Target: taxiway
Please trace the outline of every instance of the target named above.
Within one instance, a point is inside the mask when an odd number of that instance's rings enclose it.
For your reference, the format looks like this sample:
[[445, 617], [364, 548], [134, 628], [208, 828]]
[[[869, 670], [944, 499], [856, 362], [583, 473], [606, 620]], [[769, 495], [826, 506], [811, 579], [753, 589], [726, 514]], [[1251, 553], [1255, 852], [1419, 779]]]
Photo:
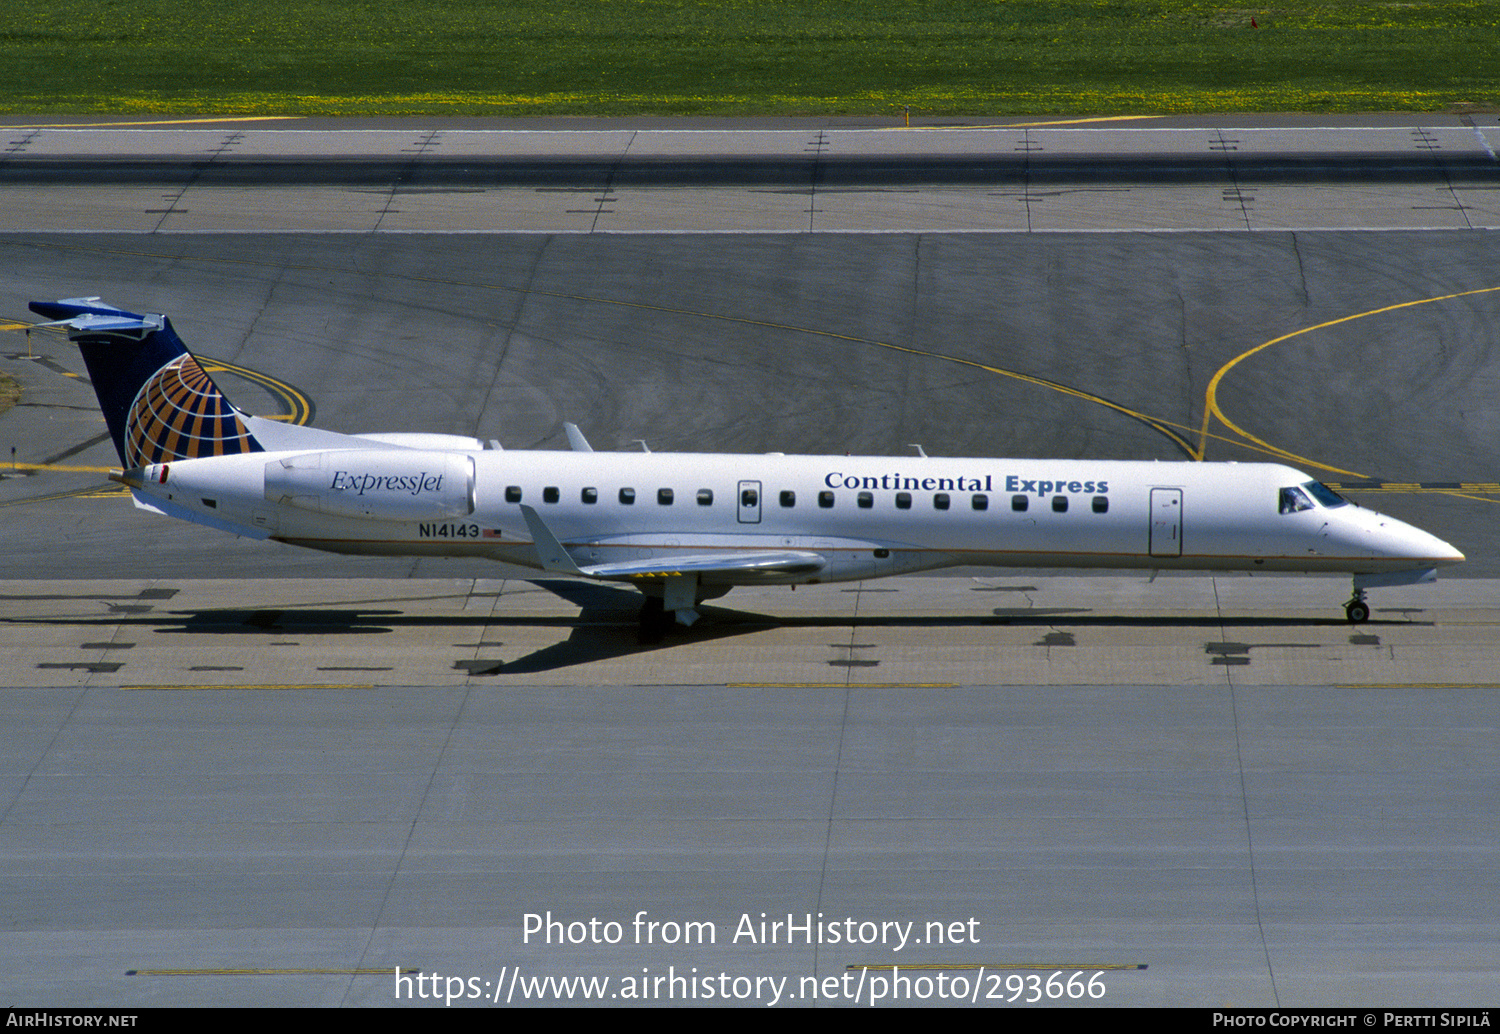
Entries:
[[[0, 608], [5, 948], [17, 1004], [435, 1004], [401, 994], [398, 966], [491, 1002], [533, 978], [606, 977], [605, 1002], [639, 976], [726, 975], [748, 1005], [783, 978], [782, 1004], [850, 1004], [834, 987], [861, 967], [919, 963], [1008, 997], [1011, 977], [1099, 975], [1105, 1005], [1487, 1005], [1496, 981], [1496, 757], [1495, 332], [1500, 303], [1495, 116], [1319, 122], [1290, 120], [898, 130], [849, 124], [519, 126], [465, 125], [18, 127], [1, 166], [2, 315], [23, 320], [27, 299], [85, 294], [170, 314], [192, 348], [241, 370], [219, 375], [240, 404], [342, 430], [432, 430], [562, 449], [561, 421], [579, 422], [598, 448], [673, 449], [1003, 455], [1253, 459], [1274, 446], [1363, 501], [1454, 541], [1471, 562], [1437, 586], [1377, 591], [1370, 625], [1344, 624], [1342, 579], [1047, 577], [1028, 571], [733, 594], [706, 607], [701, 627], [648, 649], [635, 642], [629, 594], [500, 569], [331, 557], [244, 543], [136, 514], [100, 473], [114, 463], [77, 355], [60, 337], [11, 333], [0, 369], [21, 383], [20, 404], [0, 416], [0, 509], [7, 515]], [[742, 921], [914, 922], [923, 943], [760, 943], [735, 936]], [[621, 943], [548, 943], [526, 933], [528, 915], [621, 923]], [[633, 918], [697, 925], [700, 943], [638, 942]], [[936, 945], [926, 923], [966, 936]]]

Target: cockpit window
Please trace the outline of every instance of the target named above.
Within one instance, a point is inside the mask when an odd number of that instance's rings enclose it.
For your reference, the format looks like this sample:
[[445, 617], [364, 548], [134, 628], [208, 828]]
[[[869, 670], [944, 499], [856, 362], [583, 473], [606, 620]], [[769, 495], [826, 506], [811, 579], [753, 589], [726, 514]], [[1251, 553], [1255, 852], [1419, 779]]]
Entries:
[[1331, 508], [1347, 505], [1348, 501], [1327, 486], [1317, 481], [1309, 481], [1303, 486], [1321, 505]]
[[1280, 490], [1279, 501], [1279, 512], [1284, 515], [1312, 509], [1314, 504], [1304, 491], [1297, 487], [1285, 487]]

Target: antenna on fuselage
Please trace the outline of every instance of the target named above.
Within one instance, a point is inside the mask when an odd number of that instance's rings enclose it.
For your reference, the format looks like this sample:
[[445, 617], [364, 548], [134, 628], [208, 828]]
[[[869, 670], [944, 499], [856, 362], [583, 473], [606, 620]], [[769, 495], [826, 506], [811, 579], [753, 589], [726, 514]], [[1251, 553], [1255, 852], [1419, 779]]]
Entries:
[[571, 422], [564, 422], [563, 426], [572, 451], [593, 452], [592, 448], [577, 425]]
[[909, 446], [913, 448], [917, 451], [918, 455], [924, 458], [928, 458], [928, 455], [920, 443], [909, 443]]

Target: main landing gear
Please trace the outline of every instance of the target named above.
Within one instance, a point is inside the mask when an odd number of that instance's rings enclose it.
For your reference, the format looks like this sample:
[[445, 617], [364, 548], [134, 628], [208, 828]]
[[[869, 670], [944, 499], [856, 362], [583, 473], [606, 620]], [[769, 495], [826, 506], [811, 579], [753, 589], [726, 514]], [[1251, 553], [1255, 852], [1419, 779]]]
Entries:
[[662, 595], [656, 595], [648, 589], [639, 616], [639, 642], [644, 645], [660, 643], [671, 630], [692, 627], [701, 617], [696, 608], [703, 600], [717, 598], [730, 591], [730, 586], [702, 586], [696, 584], [696, 579], [670, 579]]
[[659, 596], [646, 596], [639, 617], [638, 642], [644, 645], [656, 644], [662, 642], [673, 623], [673, 616], [665, 611], [663, 598]]

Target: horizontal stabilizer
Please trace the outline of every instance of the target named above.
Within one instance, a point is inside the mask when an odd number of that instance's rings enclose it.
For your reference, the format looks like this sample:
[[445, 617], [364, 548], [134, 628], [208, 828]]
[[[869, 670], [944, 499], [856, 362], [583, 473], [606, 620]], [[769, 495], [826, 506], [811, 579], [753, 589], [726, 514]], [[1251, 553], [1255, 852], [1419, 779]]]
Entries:
[[141, 315], [103, 304], [98, 297], [64, 299], [56, 302], [34, 301], [28, 305], [37, 314], [47, 317], [49, 321], [34, 325], [38, 327], [66, 327], [75, 333], [119, 332], [137, 330], [161, 331], [163, 323], [160, 315]]
[[54, 321], [61, 322], [85, 315], [124, 317], [140, 320], [143, 316], [101, 302], [98, 296], [63, 299], [51, 302], [47, 301], [34, 301], [29, 303], [29, 309]]
[[115, 315], [83, 314], [68, 318], [35, 324], [34, 327], [66, 327], [77, 333], [141, 330], [161, 330], [161, 319], [148, 320], [127, 314]]

